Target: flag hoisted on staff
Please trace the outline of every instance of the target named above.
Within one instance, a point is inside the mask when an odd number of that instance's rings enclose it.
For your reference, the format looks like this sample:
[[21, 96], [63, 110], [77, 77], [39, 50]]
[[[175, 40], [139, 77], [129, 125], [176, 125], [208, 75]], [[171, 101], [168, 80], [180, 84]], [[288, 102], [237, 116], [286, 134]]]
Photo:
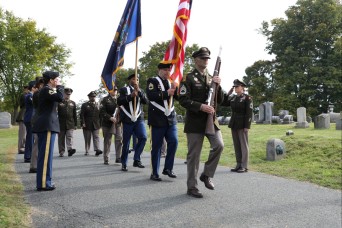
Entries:
[[108, 91], [112, 91], [114, 88], [116, 78], [116, 74], [121, 67], [123, 66], [124, 62], [124, 54], [126, 45], [132, 42], [137, 40], [141, 35], [141, 9], [140, 0], [128, 0], [124, 11], [117, 30], [106, 60], [101, 76], [102, 83]]
[[190, 14], [191, 10], [192, 0], [180, 0], [174, 26], [173, 32], [173, 36], [164, 56], [163, 63], [173, 63], [173, 72], [171, 78], [174, 82], [178, 84], [182, 80], [183, 74], [183, 70], [185, 55], [185, 51], [187, 35], [187, 24], [190, 18]]

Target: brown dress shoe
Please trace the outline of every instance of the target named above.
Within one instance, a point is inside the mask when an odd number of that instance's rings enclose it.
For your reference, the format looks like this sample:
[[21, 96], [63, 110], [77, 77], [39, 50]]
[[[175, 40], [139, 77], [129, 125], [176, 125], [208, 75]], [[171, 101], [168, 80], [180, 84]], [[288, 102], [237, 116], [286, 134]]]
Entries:
[[187, 195], [197, 198], [203, 198], [203, 194], [197, 189], [188, 189], [187, 191]]
[[209, 190], [214, 190], [214, 185], [210, 179], [211, 178], [203, 174], [200, 176], [200, 180], [203, 182], [204, 182], [206, 188], [211, 189]]

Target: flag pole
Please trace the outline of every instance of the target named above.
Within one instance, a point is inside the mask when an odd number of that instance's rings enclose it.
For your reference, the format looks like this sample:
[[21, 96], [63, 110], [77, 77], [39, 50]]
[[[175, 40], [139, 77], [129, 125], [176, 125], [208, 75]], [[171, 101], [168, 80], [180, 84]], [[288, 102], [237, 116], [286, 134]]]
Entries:
[[[139, 85], [138, 84], [137, 82], [138, 70], [138, 38], [136, 41], [136, 50], [135, 65], [135, 84]], [[136, 112], [136, 97], [134, 97], [134, 103], [133, 108], [134, 106], [134, 110], [133, 113], [135, 117], [137, 113]]]

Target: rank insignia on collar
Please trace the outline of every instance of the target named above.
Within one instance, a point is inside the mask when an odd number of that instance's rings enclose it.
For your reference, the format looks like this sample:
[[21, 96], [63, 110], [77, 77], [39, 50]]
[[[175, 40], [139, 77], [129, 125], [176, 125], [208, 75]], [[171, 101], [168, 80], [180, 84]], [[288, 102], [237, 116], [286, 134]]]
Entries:
[[153, 90], [154, 88], [154, 87], [153, 83], [150, 83], [148, 87], [150, 89], [148, 90]]
[[180, 89], [180, 95], [182, 95], [186, 94], [187, 91], [185, 85], [183, 84]]

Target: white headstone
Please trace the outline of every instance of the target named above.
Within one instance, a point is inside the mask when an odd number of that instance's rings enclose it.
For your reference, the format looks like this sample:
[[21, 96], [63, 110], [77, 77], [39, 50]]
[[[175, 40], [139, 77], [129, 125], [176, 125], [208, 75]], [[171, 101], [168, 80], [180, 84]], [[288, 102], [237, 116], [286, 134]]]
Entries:
[[301, 107], [297, 109], [297, 122], [295, 127], [298, 128], [308, 128], [309, 126], [308, 122], [306, 120], [306, 109], [305, 107]]
[[0, 126], [1, 130], [3, 128], [10, 128], [12, 127], [11, 122], [11, 114], [7, 112], [0, 112]]
[[317, 129], [326, 129], [330, 128], [330, 115], [328, 114], [321, 114], [317, 116], [314, 119], [314, 128]]

